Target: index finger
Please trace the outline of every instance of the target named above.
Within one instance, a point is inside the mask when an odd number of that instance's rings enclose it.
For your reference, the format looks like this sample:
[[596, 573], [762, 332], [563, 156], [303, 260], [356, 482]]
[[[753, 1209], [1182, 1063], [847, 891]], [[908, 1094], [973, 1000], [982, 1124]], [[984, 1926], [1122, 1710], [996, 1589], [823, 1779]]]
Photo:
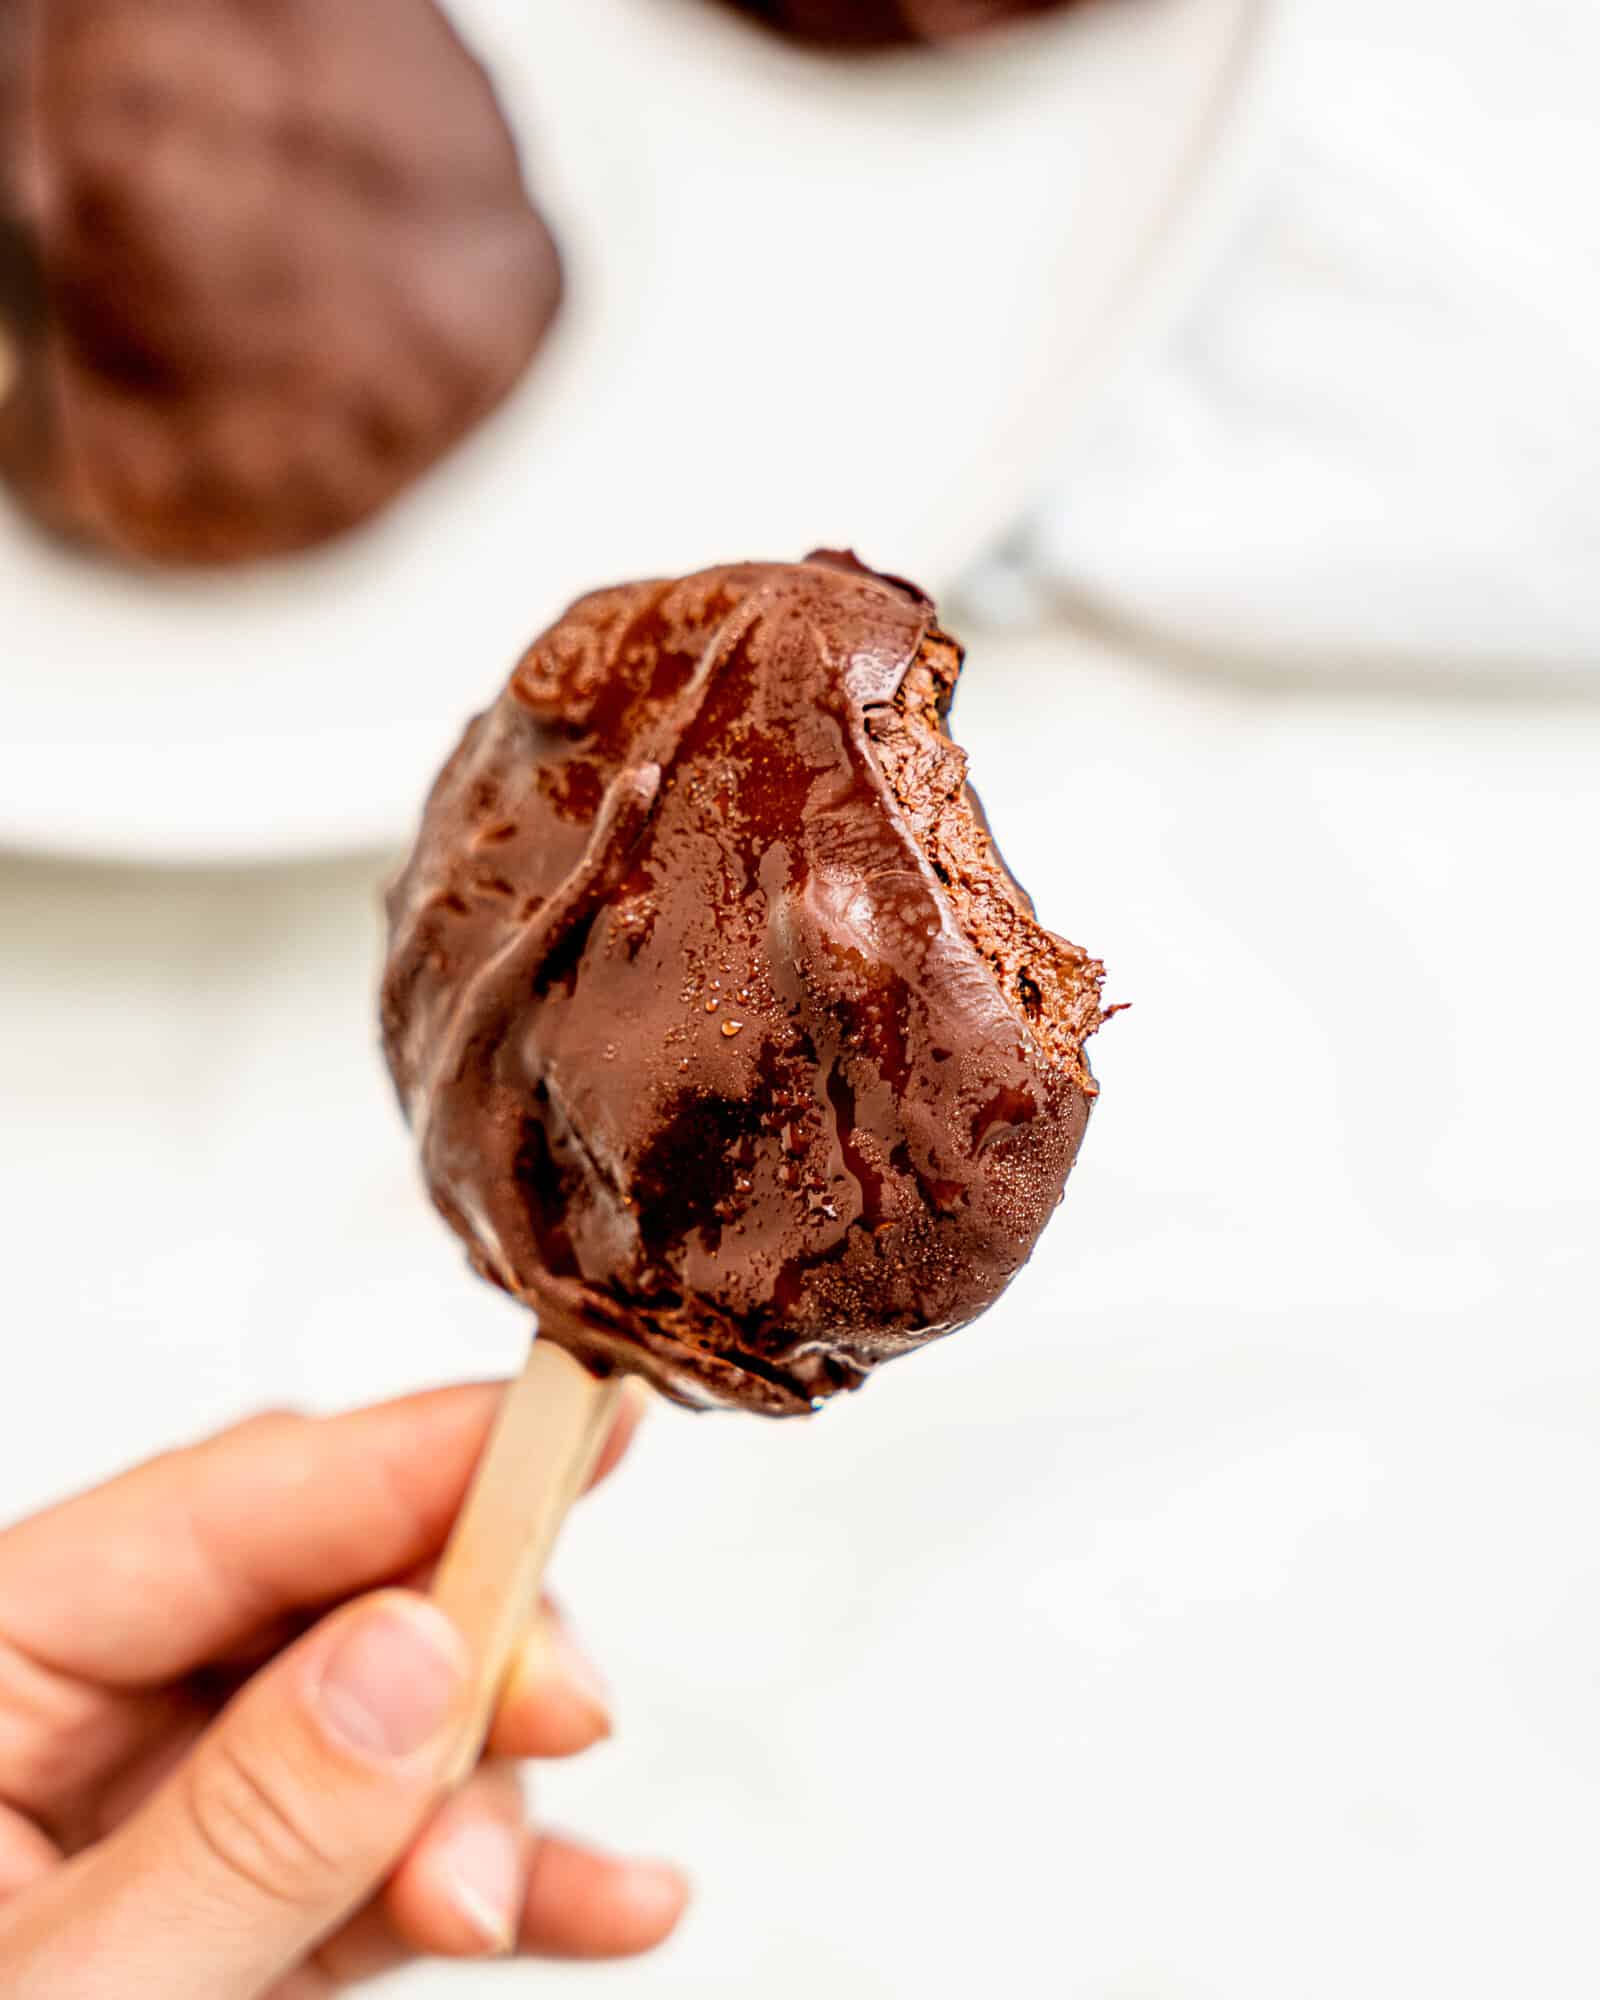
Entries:
[[[483, 1384], [433, 1391], [326, 1419], [277, 1414], [254, 1419], [199, 1444], [158, 1458], [0, 1534], [0, 1627], [8, 1640], [45, 1666], [114, 1687], [168, 1681], [236, 1648], [271, 1620], [374, 1588], [434, 1557], [445, 1541], [493, 1419], [503, 1385]], [[619, 1430], [604, 1454], [614, 1464], [637, 1415], [626, 1398]]]

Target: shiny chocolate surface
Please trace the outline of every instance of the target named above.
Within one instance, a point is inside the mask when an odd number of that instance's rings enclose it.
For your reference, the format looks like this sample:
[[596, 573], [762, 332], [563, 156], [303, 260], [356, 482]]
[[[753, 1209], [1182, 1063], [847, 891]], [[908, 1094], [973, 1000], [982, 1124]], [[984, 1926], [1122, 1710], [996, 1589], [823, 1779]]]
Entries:
[[600, 592], [579, 601], [527, 654], [496, 704], [475, 721], [434, 787], [415, 850], [388, 898], [392, 937], [381, 1002], [385, 1050], [435, 1199], [484, 1275], [534, 1306], [548, 1331], [595, 1365], [635, 1368], [679, 1399], [791, 1414], [859, 1384], [876, 1364], [974, 1319], [1000, 1296], [1059, 1201], [1095, 1091], [1080, 1049], [1100, 1020], [1100, 965], [1042, 928], [994, 849], [943, 720], [961, 660], [921, 592], [826, 553], [800, 564], [746, 564]]

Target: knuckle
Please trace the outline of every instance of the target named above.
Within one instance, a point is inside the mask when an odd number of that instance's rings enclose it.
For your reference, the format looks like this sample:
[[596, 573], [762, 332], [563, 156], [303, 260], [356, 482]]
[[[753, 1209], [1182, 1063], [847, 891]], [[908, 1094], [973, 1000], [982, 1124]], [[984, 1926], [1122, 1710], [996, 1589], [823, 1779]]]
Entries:
[[182, 1787], [182, 1800], [203, 1853], [226, 1875], [270, 1902], [301, 1907], [314, 1898], [337, 1863], [312, 1829], [310, 1814], [293, 1803], [283, 1782], [260, 1772], [240, 1747], [222, 1733], [190, 1762]]
[[289, 1406], [273, 1406], [253, 1413], [232, 1426], [224, 1435], [237, 1439], [244, 1437], [269, 1437], [298, 1433], [308, 1427], [312, 1421], [304, 1412]]
[[310, 1429], [316, 1420], [288, 1405], [273, 1405], [251, 1413], [219, 1430], [189, 1442], [177, 1445], [152, 1457], [141, 1470], [147, 1474], [154, 1467], [189, 1469], [211, 1465], [219, 1455], [226, 1455], [242, 1441], [279, 1438], [290, 1439]]

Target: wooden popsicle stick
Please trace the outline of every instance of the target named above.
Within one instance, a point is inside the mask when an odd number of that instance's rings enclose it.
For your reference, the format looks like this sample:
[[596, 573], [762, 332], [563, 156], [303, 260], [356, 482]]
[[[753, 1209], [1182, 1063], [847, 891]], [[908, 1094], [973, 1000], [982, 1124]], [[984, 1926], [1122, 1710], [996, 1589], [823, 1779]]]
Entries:
[[4, 405], [21, 376], [21, 364], [19, 352], [3, 321], [0, 321], [0, 408]]
[[475, 1663], [474, 1701], [448, 1782], [460, 1783], [478, 1763], [509, 1674], [537, 1607], [543, 1576], [564, 1518], [586, 1482], [610, 1428], [623, 1377], [598, 1378], [552, 1340], [535, 1339], [525, 1367], [508, 1391], [436, 1574], [432, 1597], [465, 1635]]

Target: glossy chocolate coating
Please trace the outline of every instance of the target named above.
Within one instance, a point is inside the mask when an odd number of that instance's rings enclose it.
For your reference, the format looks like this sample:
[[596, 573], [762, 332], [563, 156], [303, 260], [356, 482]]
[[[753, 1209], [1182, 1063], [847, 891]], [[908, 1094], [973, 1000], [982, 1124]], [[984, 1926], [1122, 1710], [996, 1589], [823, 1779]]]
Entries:
[[174, 564], [228, 563], [304, 549], [360, 523], [413, 481], [506, 395], [528, 364], [557, 306], [561, 280], [555, 246], [524, 190], [517, 151], [486, 74], [430, 0], [0, 0], [0, 336], [17, 351], [17, 383], [0, 406], [0, 473], [35, 514], [59, 532], [131, 558]]
[[434, 787], [415, 849], [388, 898], [392, 938], [381, 1003], [385, 1050], [434, 1198], [484, 1275], [534, 1306], [548, 1331], [594, 1365], [634, 1368], [680, 1399], [791, 1414], [861, 1381], [874, 1365], [971, 1320], [999, 1297], [1059, 1201], [1095, 1091], [1080, 1050], [1100, 1020], [1100, 965], [1041, 928], [994, 849], [943, 719], [961, 660], [923, 595], [837, 555], [796, 564], [747, 564], [586, 596], [531, 648], [496, 704], [474, 722]]
[[1006, 22], [1051, 11], [1074, 0], [731, 0], [740, 9], [797, 38], [835, 47], [873, 48], [909, 42], [949, 40]]

